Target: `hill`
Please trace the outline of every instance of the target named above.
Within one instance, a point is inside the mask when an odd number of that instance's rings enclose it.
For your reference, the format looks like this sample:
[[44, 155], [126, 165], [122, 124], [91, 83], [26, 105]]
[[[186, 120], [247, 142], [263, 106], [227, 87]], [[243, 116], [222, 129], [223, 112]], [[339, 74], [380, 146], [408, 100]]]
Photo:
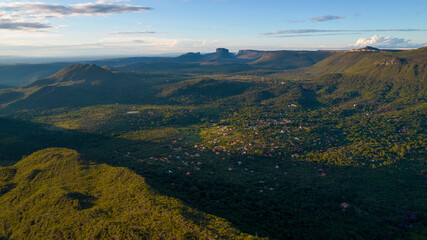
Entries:
[[228, 49], [222, 48], [217, 48], [215, 53], [211, 54], [206, 54], [203, 59], [204, 62], [221, 62], [234, 61], [238, 61], [238, 59], [236, 59], [234, 54], [230, 53]]
[[251, 64], [259, 68], [263, 68], [282, 69], [282, 70], [289, 69], [295, 69], [297, 68], [308, 67], [337, 53], [333, 51], [269, 51], [263, 53], [262, 57], [255, 61], [251, 62]]
[[[177, 67], [169, 72], [133, 73], [117, 71], [92, 65], [79, 65], [71, 66], [36, 84], [0, 91], [0, 103], [10, 118], [0, 118], [0, 154], [3, 166], [18, 161], [22, 156], [47, 147], [64, 147], [77, 150], [91, 161], [128, 168], [144, 178], [151, 187], [161, 193], [181, 200], [193, 208], [226, 219], [243, 232], [277, 239], [424, 239], [427, 222], [426, 212], [425, 158], [426, 80], [420, 77], [424, 71], [425, 51], [420, 49], [400, 52], [383, 51], [338, 52], [317, 64], [330, 62], [329, 69], [322, 69], [317, 66], [291, 70], [260, 68], [246, 62], [153, 62], [145, 65], [166, 64], [191, 64], [195, 66], [194, 71], [211, 71], [217, 67], [237, 71], [239, 66], [252, 66], [252, 71], [229, 74], [200, 74]], [[404, 59], [404, 64], [419, 64], [413, 74], [391, 76], [392, 70], [402, 62], [394, 58]], [[18, 178], [4, 183], [5, 196], [13, 191]], [[29, 189], [40, 175], [34, 173], [36, 177], [25, 183]], [[123, 230], [134, 231], [132, 226], [125, 223]], [[72, 190], [84, 195], [91, 190], [81, 187], [84, 191]], [[85, 184], [92, 187], [89, 178], [81, 177]], [[112, 218], [103, 216], [98, 222], [108, 222]], [[307, 55], [301, 54], [294, 59], [303, 59]], [[186, 56], [200, 58], [199, 53]], [[247, 51], [240, 56], [256, 54]], [[8, 217], [13, 218], [13, 212], [8, 212]], [[85, 205], [77, 200], [76, 206]], [[389, 67], [390, 73], [381, 69]]]
[[[161, 104], [165, 103], [182, 104], [200, 104], [212, 100], [242, 93], [252, 84], [209, 79], [204, 83], [200, 77], [177, 76], [176, 72], [184, 72], [195, 67], [199, 71], [205, 71], [213, 73], [217, 71], [222, 72], [232, 72], [244, 69], [252, 69], [249, 65], [237, 63], [222, 64], [212, 63], [200, 65], [200, 63], [180, 63], [165, 62], [138, 65], [118, 68], [130, 70], [134, 68], [142, 70], [149, 66], [151, 71], [155, 71], [157, 65], [159, 73], [146, 74], [141, 73], [137, 74], [111, 71], [93, 64], [75, 64], [67, 67], [48, 77], [18, 88], [0, 90], [0, 103], [2, 110], [8, 112], [25, 109], [48, 109], [62, 107], [79, 107], [97, 104], [112, 104], [116, 103], [129, 104]], [[163, 67], [171, 71], [176, 70], [175, 74], [164, 74]]]
[[264, 55], [264, 51], [252, 50], [239, 50], [236, 56], [236, 58], [243, 59], [252, 60], [252, 61], [256, 60]]
[[94, 104], [123, 102], [138, 102], [145, 101], [151, 97], [150, 90], [150, 80], [147, 80], [142, 77], [124, 73], [116, 73], [92, 64], [75, 64], [61, 70], [55, 74], [47, 78], [41, 79], [28, 85], [12, 89], [5, 89], [0, 91], [0, 104], [3, 104], [3, 108], [11, 110], [15, 109], [36, 108], [48, 108], [69, 106], [86, 106]]
[[28, 86], [45, 86], [51, 84], [56, 84], [68, 82], [80, 82], [91, 83], [95, 81], [109, 81], [114, 78], [114, 74], [110, 71], [106, 69], [100, 67], [94, 64], [74, 64], [69, 66], [62, 69], [56, 73], [49, 77], [44, 79], [38, 80]]
[[83, 157], [73, 150], [60, 148], [52, 148], [39, 151], [25, 158], [13, 166], [6, 168], [0, 168], [0, 209], [0, 224], [5, 227], [0, 228], [0, 237], [14, 239], [138, 239], [255, 239], [255, 237], [240, 233], [224, 220], [192, 209], [175, 199], [163, 196], [154, 191], [145, 183], [144, 179], [127, 169], [94, 164], [84, 161]]
[[366, 47], [359, 49], [348, 50], [350, 51], [348, 52], [379, 52], [380, 50], [380, 49], [369, 46], [366, 46]]
[[425, 57], [427, 54], [427, 47], [417, 49], [397, 52], [387, 51], [349, 51], [332, 56], [324, 60], [309, 68], [308, 72], [317, 75], [329, 73], [339, 73], [356, 74], [379, 78], [410, 79], [427, 79], [427, 62]]

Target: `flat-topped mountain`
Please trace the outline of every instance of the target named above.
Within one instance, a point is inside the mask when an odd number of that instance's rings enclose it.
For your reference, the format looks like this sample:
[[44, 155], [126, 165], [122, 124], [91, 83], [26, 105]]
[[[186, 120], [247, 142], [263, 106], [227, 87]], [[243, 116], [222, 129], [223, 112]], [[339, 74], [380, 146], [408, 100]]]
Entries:
[[265, 51], [251, 50], [239, 50], [237, 54], [236, 53], [236, 58], [243, 59], [251, 60], [255, 60], [263, 56], [264, 52]]
[[230, 53], [228, 49], [222, 48], [217, 48], [215, 53], [211, 54], [207, 54], [203, 60], [205, 61], [212, 62], [228, 61], [232, 60], [236, 60], [236, 58], [234, 54]]
[[369, 46], [366, 46], [366, 47], [359, 49], [348, 50], [350, 51], [348, 52], [379, 52], [380, 50], [380, 49]]

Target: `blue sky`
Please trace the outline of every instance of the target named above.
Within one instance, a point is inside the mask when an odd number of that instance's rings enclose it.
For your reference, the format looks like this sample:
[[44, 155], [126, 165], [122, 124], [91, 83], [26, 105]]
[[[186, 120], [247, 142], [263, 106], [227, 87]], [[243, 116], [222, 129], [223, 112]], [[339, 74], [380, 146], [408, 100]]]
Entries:
[[67, 0], [8, 1], [0, 0], [0, 56], [8, 55], [41, 57], [49, 56], [129, 56], [172, 54], [190, 52], [213, 52], [218, 47], [228, 48], [232, 51], [243, 49], [275, 50], [318, 49], [348, 49], [362, 47], [368, 45], [384, 48], [416, 48], [427, 45], [427, 0], [408, 0], [404, 1], [386, 0], [367, 1], [307, 0], [294, 1], [282, 0], [142, 0]]

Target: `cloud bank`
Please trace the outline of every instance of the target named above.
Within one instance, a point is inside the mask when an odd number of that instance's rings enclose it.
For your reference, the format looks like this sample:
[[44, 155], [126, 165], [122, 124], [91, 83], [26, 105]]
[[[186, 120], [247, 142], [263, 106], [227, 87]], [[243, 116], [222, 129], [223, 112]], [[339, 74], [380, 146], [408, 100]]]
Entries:
[[370, 38], [359, 38], [356, 42], [356, 43], [350, 46], [355, 47], [359, 47], [372, 46], [380, 48], [417, 48], [421, 47], [426, 44], [416, 44], [410, 43], [410, 40], [406, 40], [402, 38], [394, 38], [390, 36], [381, 36], [375, 35]]

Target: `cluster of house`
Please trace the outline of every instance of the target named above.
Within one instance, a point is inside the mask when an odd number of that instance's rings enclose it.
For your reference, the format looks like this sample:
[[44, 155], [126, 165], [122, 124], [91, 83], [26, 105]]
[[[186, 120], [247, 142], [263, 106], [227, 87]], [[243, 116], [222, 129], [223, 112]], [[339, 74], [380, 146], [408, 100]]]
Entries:
[[[244, 133], [238, 131], [234, 133], [235, 128], [224, 125], [217, 126], [213, 125], [214, 129], [210, 128], [206, 128], [205, 130], [218, 137], [213, 139], [209, 139], [200, 145], [199, 151], [200, 150], [210, 149], [218, 155], [225, 153], [229, 155], [238, 153], [244, 155], [255, 153], [270, 157], [279, 156], [283, 154], [281, 153], [279, 145], [281, 145], [272, 139], [269, 143], [262, 143], [255, 138], [259, 134], [258, 129], [263, 128], [269, 128], [280, 125], [286, 124], [292, 121], [284, 118], [278, 120], [269, 118], [263, 120], [246, 120], [242, 125], [249, 130]], [[283, 134], [290, 131], [285, 125], [277, 130], [277, 133]], [[291, 144], [295, 150], [299, 150], [298, 146], [292, 143]]]

